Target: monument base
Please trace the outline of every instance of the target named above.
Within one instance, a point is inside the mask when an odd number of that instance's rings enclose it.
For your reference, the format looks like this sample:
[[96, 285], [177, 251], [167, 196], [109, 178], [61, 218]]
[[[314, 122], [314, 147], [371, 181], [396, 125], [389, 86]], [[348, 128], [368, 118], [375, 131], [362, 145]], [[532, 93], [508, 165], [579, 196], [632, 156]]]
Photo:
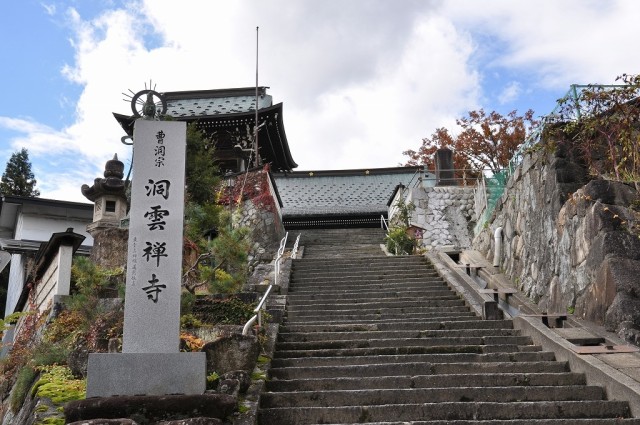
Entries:
[[108, 397], [120, 395], [158, 395], [181, 394], [190, 395], [203, 394], [206, 388], [206, 354], [202, 352], [184, 353], [90, 353], [88, 361], [87, 389], [86, 397]]

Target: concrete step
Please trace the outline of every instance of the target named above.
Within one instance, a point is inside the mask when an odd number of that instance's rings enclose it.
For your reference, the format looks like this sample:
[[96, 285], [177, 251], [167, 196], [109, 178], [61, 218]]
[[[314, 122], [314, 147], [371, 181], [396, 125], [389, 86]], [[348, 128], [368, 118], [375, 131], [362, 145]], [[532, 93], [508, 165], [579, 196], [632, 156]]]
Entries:
[[383, 421], [393, 418], [400, 421], [433, 420], [469, 420], [547, 419], [596, 418], [616, 418], [629, 416], [629, 408], [627, 402], [595, 400], [591, 401], [554, 401], [532, 402], [462, 402], [399, 404], [363, 406], [315, 407], [262, 409], [259, 413], [259, 420], [263, 423], [285, 425], [298, 425], [324, 423], [357, 423]]
[[278, 358], [272, 360], [271, 366], [275, 368], [344, 365], [393, 363], [412, 362], [441, 363], [452, 363], [477, 362], [481, 363], [490, 362], [512, 362], [555, 361], [555, 354], [552, 352], [544, 352], [540, 352], [492, 353], [488, 354], [468, 353], [443, 353], [388, 355], [376, 355], [317, 357]]
[[470, 386], [479, 387], [504, 386], [544, 386], [557, 385], [561, 386], [572, 385], [586, 385], [586, 380], [583, 374], [570, 372], [548, 373], [505, 373], [495, 374], [475, 374], [471, 373], [459, 374], [450, 374], [445, 377], [438, 375], [390, 376], [358, 377], [343, 377], [279, 380], [270, 380], [266, 382], [266, 389], [271, 392], [284, 391], [310, 391], [333, 390], [355, 390], [367, 388], [389, 389], [408, 388], [446, 388]]
[[312, 230], [303, 230], [299, 232], [294, 231], [295, 237], [300, 233], [300, 243], [309, 245], [334, 244], [338, 241], [351, 244], [356, 243], [381, 243], [384, 239], [385, 235], [384, 231], [373, 232], [373, 231], [366, 232], [358, 231], [354, 232], [336, 231], [316, 232]]
[[310, 258], [346, 258], [363, 257], [383, 255], [384, 253], [379, 245], [380, 244], [354, 244], [347, 246], [336, 244], [327, 244], [325, 245], [317, 245], [315, 246], [305, 245], [304, 256]]
[[447, 288], [446, 282], [438, 278], [416, 278], [414, 279], [375, 281], [368, 280], [360, 281], [355, 279], [327, 282], [319, 280], [307, 283], [301, 284], [297, 282], [290, 284], [289, 291], [297, 294], [306, 293], [316, 293], [320, 294], [335, 293], [339, 291], [359, 292], [387, 290], [389, 291], [400, 290], [429, 290]]
[[[366, 234], [360, 237], [349, 238], [321, 237], [310, 240], [307, 238], [301, 237], [299, 245], [306, 247], [317, 248], [321, 249], [328, 246], [355, 247], [360, 246], [379, 247], [383, 242], [383, 238], [367, 236]], [[377, 255], [382, 255], [382, 251], [380, 249]]]
[[326, 316], [310, 316], [299, 319], [283, 318], [283, 325], [287, 326], [292, 325], [312, 326], [317, 325], [335, 325], [352, 324], [356, 323], [364, 325], [391, 323], [426, 323], [439, 322], [443, 320], [450, 321], [467, 321], [471, 319], [478, 319], [478, 317], [465, 306], [454, 308], [449, 308], [450, 311], [441, 311], [437, 308], [427, 312], [411, 313], [401, 313], [396, 314], [388, 313], [384, 315], [376, 313], [370, 313], [338, 316], [332, 315], [331, 321], [327, 321]]
[[457, 345], [412, 345], [398, 347], [392, 346], [380, 347], [332, 348], [280, 350], [275, 353], [274, 358], [326, 357], [337, 356], [393, 355], [412, 354], [475, 353], [481, 354], [498, 353], [538, 352], [542, 351], [540, 346], [531, 345], [523, 346], [512, 344], [480, 345], [476, 344], [461, 344]]
[[[484, 420], [480, 421], [472, 420], [451, 420], [415, 421], [389, 422], [366, 422], [370, 425], [619, 425], [640, 425], [640, 419], [632, 418], [600, 418], [594, 419], [586, 418], [573, 418], [569, 419], [532, 419], [496, 420]], [[356, 424], [326, 424], [329, 425], [358, 425]]]
[[[344, 270], [364, 271], [371, 270], [394, 270], [398, 271], [409, 270], [417, 270], [436, 271], [430, 263], [420, 262], [392, 261], [384, 259], [377, 261], [372, 261], [361, 257], [360, 261], [345, 261], [337, 259], [317, 260], [304, 266], [299, 264], [292, 264], [292, 272], [298, 274], [313, 273], [332, 272]], [[339, 270], [334, 268], [339, 266]]]
[[281, 407], [322, 407], [370, 405], [406, 404], [418, 404], [427, 401], [431, 403], [440, 403], [464, 401], [469, 402], [504, 402], [554, 401], [604, 400], [604, 392], [601, 387], [580, 385], [570, 386], [555, 386], [485, 387], [429, 388], [409, 389], [371, 389], [320, 391], [301, 391], [270, 393], [262, 394], [261, 403], [262, 408]]
[[328, 340], [301, 342], [277, 342], [275, 347], [279, 350], [305, 350], [338, 349], [364, 348], [377, 347], [420, 346], [431, 346], [482, 345], [513, 345], [518, 346], [531, 344], [531, 339], [527, 336], [492, 336], [470, 337], [443, 337], [405, 338], [360, 339]]
[[465, 329], [513, 329], [513, 324], [511, 320], [469, 320], [469, 318], [461, 317], [458, 321], [438, 320], [427, 322], [419, 321], [421, 322], [396, 321], [386, 322], [377, 321], [373, 323], [352, 323], [340, 324], [324, 323], [313, 325], [282, 325], [279, 333], [303, 332], [301, 333], [321, 332], [351, 332], [372, 331], [395, 330], [442, 330]]
[[[379, 309], [373, 312], [362, 311], [360, 310], [334, 311], [328, 316], [324, 313], [312, 312], [309, 314], [301, 314], [304, 312], [298, 312], [291, 314], [287, 313], [284, 323], [311, 323], [319, 321], [323, 323], [329, 323], [349, 322], [356, 320], [365, 323], [367, 320], [384, 321], [391, 319], [417, 320], [435, 317], [442, 317], [443, 314], [469, 314], [469, 309], [466, 305], [448, 306], [444, 312], [442, 307], [429, 307], [410, 309], [405, 308], [391, 309]], [[330, 321], [326, 320], [330, 317]]]
[[426, 267], [433, 267], [427, 259], [421, 256], [389, 256], [381, 255], [353, 258], [331, 259], [312, 259], [304, 257], [292, 260], [292, 270], [301, 270], [309, 268], [313, 269], [329, 267], [335, 265], [340, 265], [346, 267], [350, 267], [362, 265], [370, 266], [381, 265], [392, 265], [396, 264], [413, 265], [422, 265]]
[[405, 279], [429, 279], [431, 280], [442, 279], [437, 273], [426, 270], [410, 270], [400, 273], [384, 273], [373, 270], [369, 272], [362, 272], [347, 270], [330, 273], [304, 274], [300, 276], [294, 276], [290, 279], [296, 285], [303, 285], [308, 282], [314, 282], [318, 281], [325, 282], [345, 281], [352, 282], [364, 281], [373, 282], [384, 280], [397, 281], [401, 281]]
[[421, 278], [442, 279], [434, 270], [417, 268], [413, 269], [405, 269], [397, 272], [383, 271], [372, 268], [366, 270], [350, 269], [336, 269], [330, 272], [313, 272], [315, 273], [300, 272], [292, 273], [291, 277], [291, 281], [297, 283], [303, 283], [307, 281], [326, 280], [352, 280], [355, 278], [372, 281], [381, 280], [393, 280], [398, 281], [407, 278]]
[[568, 364], [564, 362], [546, 361], [536, 361], [534, 362], [502, 362], [480, 363], [434, 363], [414, 362], [359, 365], [299, 367], [275, 368], [270, 369], [269, 374], [272, 379], [299, 379], [343, 377], [366, 377], [407, 375], [407, 376], [432, 374], [437, 375], [460, 374], [470, 373], [475, 374], [481, 373], [486, 374], [513, 373], [556, 373], [568, 371]]
[[[396, 272], [401, 273], [408, 270], [417, 271], [426, 271], [435, 272], [435, 268], [422, 262], [418, 263], [395, 262], [373, 263], [367, 262], [358, 264], [351, 263], [347, 264], [342, 263], [326, 264], [320, 267], [316, 266], [301, 267], [296, 265], [292, 269], [292, 275], [296, 277], [300, 276], [330, 273], [334, 273], [342, 271], [357, 272], [366, 272], [374, 270], [381, 272]], [[333, 269], [337, 265], [341, 266], [339, 270]]]
[[311, 301], [333, 301], [337, 299], [344, 300], [357, 300], [378, 299], [383, 297], [396, 299], [410, 297], [410, 298], [442, 296], [446, 295], [451, 296], [451, 290], [444, 286], [438, 286], [427, 289], [391, 289], [387, 288], [373, 289], [368, 291], [365, 289], [353, 291], [345, 289], [320, 293], [313, 291], [309, 291], [306, 293], [300, 293], [294, 290], [288, 295], [288, 299], [291, 304], [296, 304]]
[[278, 341], [283, 343], [290, 342], [334, 341], [397, 339], [426, 338], [456, 338], [460, 339], [473, 337], [480, 338], [499, 336], [519, 336], [519, 331], [511, 329], [452, 329], [448, 330], [399, 330], [377, 331], [351, 332], [318, 332], [310, 333], [288, 332], [279, 332]]
[[297, 425], [323, 423], [353, 423], [373, 422], [393, 418], [400, 421], [417, 420], [475, 420], [498, 419], [504, 420], [513, 419], [561, 419], [584, 418], [617, 418], [629, 416], [629, 407], [626, 402], [593, 400], [591, 401], [554, 401], [532, 402], [477, 402], [473, 403], [461, 402], [438, 403], [394, 404], [375, 406], [306, 407], [298, 408], [284, 408], [262, 409], [259, 414], [261, 422], [283, 425], [293, 424]]
[[345, 316], [357, 317], [361, 314], [380, 314], [383, 318], [385, 314], [392, 313], [400, 314], [407, 313], [419, 313], [431, 310], [434, 311], [440, 311], [445, 310], [452, 311], [457, 308], [466, 309], [463, 300], [443, 300], [439, 301], [431, 301], [422, 306], [418, 303], [408, 303], [404, 302], [379, 304], [376, 308], [365, 303], [354, 305], [343, 306], [343, 310], [333, 309], [315, 309], [297, 310], [290, 306], [287, 312], [287, 317], [291, 319], [303, 317], [315, 317], [325, 315], [325, 317], [332, 317], [327, 314], [334, 315], [338, 318]]
[[[399, 291], [424, 291], [447, 290], [448, 286], [442, 281], [438, 279], [417, 279], [409, 282], [405, 281], [367, 282], [352, 282], [346, 281], [342, 282], [322, 283], [320, 282], [303, 286], [296, 285], [296, 284], [289, 286], [289, 292], [293, 295], [309, 295], [313, 294], [322, 295], [329, 295], [333, 294], [337, 299], [339, 294], [344, 293], [350, 293], [363, 294], [371, 292], [379, 294], [380, 293]], [[289, 303], [294, 304], [295, 302]]]
[[460, 299], [457, 295], [451, 293], [445, 296], [429, 298], [421, 298], [417, 299], [409, 297], [407, 298], [385, 298], [377, 300], [367, 299], [364, 300], [352, 299], [345, 300], [341, 299], [339, 303], [328, 303], [312, 302], [298, 303], [289, 306], [289, 312], [297, 312], [301, 310], [308, 312], [321, 311], [340, 311], [357, 309], [374, 310], [382, 308], [399, 308], [406, 307], [411, 308], [415, 307], [419, 308], [423, 306], [427, 307], [432, 306], [445, 307], [450, 306], [463, 305], [464, 301]]

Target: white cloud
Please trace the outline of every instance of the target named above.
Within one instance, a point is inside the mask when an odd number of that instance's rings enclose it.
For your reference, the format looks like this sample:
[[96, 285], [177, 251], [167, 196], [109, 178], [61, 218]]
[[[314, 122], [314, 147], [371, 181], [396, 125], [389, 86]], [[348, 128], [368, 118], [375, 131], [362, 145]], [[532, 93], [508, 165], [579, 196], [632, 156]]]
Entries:
[[516, 81], [512, 81], [505, 87], [498, 97], [498, 101], [503, 105], [511, 102], [517, 99], [520, 94], [522, 90], [520, 83]]
[[394, 166], [407, 160], [401, 154], [404, 150], [417, 147], [423, 137], [452, 117], [476, 105], [478, 75], [467, 67], [467, 60], [473, 49], [470, 40], [461, 37], [447, 21], [436, 18], [427, 18], [415, 25], [410, 39], [396, 61], [381, 66], [377, 74], [369, 80], [323, 95], [312, 118], [304, 116], [309, 110], [296, 114], [294, 119], [286, 121], [288, 136], [301, 148], [293, 151], [302, 169], [327, 168], [357, 168]]
[[[107, 10], [88, 21], [72, 8], [66, 12], [75, 56], [61, 72], [71, 82], [83, 88], [76, 105], [76, 120], [64, 129], [41, 125], [33, 118], [0, 117], [0, 126], [15, 132], [11, 145], [28, 147], [37, 161], [43, 195], [78, 200], [79, 187], [99, 176], [105, 161], [115, 153], [126, 161], [131, 151], [119, 142], [123, 132], [113, 118], [111, 112], [129, 113], [129, 105], [122, 100], [121, 92], [141, 90], [151, 78], [161, 91], [170, 91], [252, 86], [255, 80], [255, 27], [260, 25], [260, 85], [269, 85], [275, 102], [284, 102], [284, 121], [293, 157], [302, 169], [373, 167], [393, 166], [404, 161], [401, 151], [418, 146], [422, 138], [478, 106], [493, 109], [492, 105], [483, 105], [490, 75], [502, 75], [499, 88], [491, 91], [503, 103], [516, 102], [521, 94], [535, 90], [528, 81], [540, 88], [564, 89], [574, 82], [610, 81], [615, 75], [640, 69], [640, 56], [630, 54], [629, 40], [640, 39], [640, 28], [633, 19], [640, 15], [640, 2], [629, 0], [602, 2], [540, 0], [534, 3], [501, 0], [428, 2], [424, 1], [299, 1], [271, 0], [267, 2], [190, 0], [169, 3], [147, 0], [130, 3], [126, 9]], [[56, 180], [55, 172], [66, 174]]]
[[[380, 1], [343, 7], [308, 2], [292, 3], [280, 1], [270, 5], [255, 5], [249, 2], [216, 3], [192, 0], [186, 4], [147, 2], [125, 10], [108, 11], [91, 21], [84, 20], [74, 8], [67, 12], [73, 32], [74, 61], [64, 68], [63, 73], [69, 80], [84, 87], [76, 106], [76, 121], [65, 129], [37, 128], [35, 123], [15, 127], [24, 134], [14, 140], [14, 144], [26, 142], [36, 156], [43, 155], [54, 145], [75, 154], [77, 173], [42, 188], [43, 194], [77, 199], [78, 186], [95, 178], [106, 160], [115, 152], [128, 159], [127, 149], [118, 140], [123, 133], [111, 115], [112, 111], [128, 113], [129, 106], [123, 102], [121, 92], [131, 89], [136, 92], [152, 77], [159, 90], [168, 91], [250, 86], [254, 83], [255, 63], [255, 24], [261, 24], [260, 83], [269, 86], [276, 102], [284, 101], [285, 124], [293, 155], [302, 168], [336, 168], [393, 166], [403, 160], [401, 152], [416, 145], [432, 126], [474, 102], [477, 83], [476, 74], [467, 68], [466, 61], [472, 50], [471, 40], [459, 35], [448, 21], [431, 16], [426, 3], [398, 12], [396, 6]], [[40, 181], [55, 181], [46, 174]]]
[[52, 16], [56, 14], [56, 8], [55, 4], [52, 4], [40, 3], [43, 8], [45, 11], [49, 16]]
[[640, 14], [640, 2], [633, 0], [592, 1], [574, 0], [559, 1], [551, 0], [541, 0], [534, 2], [488, 0], [481, 2], [462, 2], [458, 1], [444, 2], [442, 12], [456, 23], [468, 29], [471, 33], [482, 34], [486, 37], [497, 37], [503, 50], [490, 53], [494, 60], [493, 66], [502, 66], [534, 77], [539, 86], [544, 88], [567, 89], [571, 83], [610, 83], [621, 73], [637, 73], [640, 68], [640, 56], [631, 54], [632, 40], [640, 39], [640, 28], [637, 24], [637, 18]]

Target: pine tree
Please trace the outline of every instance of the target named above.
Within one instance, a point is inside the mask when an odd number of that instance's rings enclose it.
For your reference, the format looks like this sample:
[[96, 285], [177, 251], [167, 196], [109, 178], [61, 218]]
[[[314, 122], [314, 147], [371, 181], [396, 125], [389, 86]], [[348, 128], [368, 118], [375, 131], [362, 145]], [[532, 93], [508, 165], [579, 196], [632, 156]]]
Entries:
[[8, 195], [30, 197], [37, 197], [41, 194], [35, 187], [37, 182], [32, 171], [27, 149], [23, 148], [19, 152], [15, 152], [8, 161], [5, 171], [0, 182], [0, 193], [3, 195]]

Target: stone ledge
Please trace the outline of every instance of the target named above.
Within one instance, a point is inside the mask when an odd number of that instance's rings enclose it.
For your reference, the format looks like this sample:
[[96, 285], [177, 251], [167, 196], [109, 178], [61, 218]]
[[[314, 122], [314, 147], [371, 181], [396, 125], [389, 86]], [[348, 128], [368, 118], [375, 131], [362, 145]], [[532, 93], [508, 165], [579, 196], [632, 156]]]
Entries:
[[93, 353], [89, 355], [88, 367], [87, 398], [99, 397], [149, 395], [161, 396], [168, 394], [180, 394], [195, 395], [204, 393], [206, 386], [206, 354], [202, 352], [184, 353]]
[[66, 423], [99, 419], [110, 419], [127, 418], [141, 424], [155, 423], [161, 421], [176, 420], [194, 418], [212, 418], [223, 419], [232, 414], [236, 406], [236, 398], [223, 394], [202, 394], [198, 395], [137, 396], [122, 396], [86, 399], [69, 402], [64, 409]]

